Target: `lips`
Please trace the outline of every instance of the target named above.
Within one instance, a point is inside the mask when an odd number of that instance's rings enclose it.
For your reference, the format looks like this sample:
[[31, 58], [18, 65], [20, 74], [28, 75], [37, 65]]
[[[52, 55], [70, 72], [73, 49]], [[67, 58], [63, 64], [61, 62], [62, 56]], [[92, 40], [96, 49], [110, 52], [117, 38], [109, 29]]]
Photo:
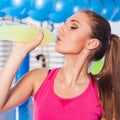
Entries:
[[57, 41], [62, 41], [60, 37], [58, 35]]

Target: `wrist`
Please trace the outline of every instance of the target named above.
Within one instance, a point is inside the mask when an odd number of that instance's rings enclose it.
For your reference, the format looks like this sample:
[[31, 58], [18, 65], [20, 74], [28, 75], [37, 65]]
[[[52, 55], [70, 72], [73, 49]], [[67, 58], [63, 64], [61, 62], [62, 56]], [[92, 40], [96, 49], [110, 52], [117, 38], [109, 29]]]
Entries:
[[19, 58], [24, 58], [28, 53], [22, 50], [17, 50], [13, 49], [11, 53], [12, 56], [16, 58], [19, 57], [17, 58], [21, 57]]

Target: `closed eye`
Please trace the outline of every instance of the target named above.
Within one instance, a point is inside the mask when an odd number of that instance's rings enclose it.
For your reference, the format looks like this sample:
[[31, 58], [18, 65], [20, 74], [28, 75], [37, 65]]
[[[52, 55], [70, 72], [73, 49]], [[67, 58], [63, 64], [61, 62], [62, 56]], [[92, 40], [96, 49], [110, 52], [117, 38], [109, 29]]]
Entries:
[[79, 27], [72, 27], [74, 26], [70, 27], [72, 29], [77, 29]]

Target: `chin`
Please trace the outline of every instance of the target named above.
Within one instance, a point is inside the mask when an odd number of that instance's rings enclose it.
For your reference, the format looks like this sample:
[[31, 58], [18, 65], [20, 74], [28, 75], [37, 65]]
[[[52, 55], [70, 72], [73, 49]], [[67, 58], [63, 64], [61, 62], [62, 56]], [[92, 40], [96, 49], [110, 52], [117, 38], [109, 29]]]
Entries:
[[55, 46], [55, 51], [61, 54], [64, 54], [65, 50], [64, 52], [64, 49], [59, 48], [61, 47]]

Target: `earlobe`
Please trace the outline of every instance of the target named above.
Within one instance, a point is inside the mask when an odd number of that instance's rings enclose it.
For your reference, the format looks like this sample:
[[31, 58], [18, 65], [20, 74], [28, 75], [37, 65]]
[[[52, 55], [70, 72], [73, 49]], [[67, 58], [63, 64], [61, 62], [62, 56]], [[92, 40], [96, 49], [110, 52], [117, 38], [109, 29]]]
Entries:
[[86, 47], [86, 48], [90, 50], [98, 48], [100, 44], [100, 41], [97, 39], [91, 39], [89, 40], [88, 41]]

